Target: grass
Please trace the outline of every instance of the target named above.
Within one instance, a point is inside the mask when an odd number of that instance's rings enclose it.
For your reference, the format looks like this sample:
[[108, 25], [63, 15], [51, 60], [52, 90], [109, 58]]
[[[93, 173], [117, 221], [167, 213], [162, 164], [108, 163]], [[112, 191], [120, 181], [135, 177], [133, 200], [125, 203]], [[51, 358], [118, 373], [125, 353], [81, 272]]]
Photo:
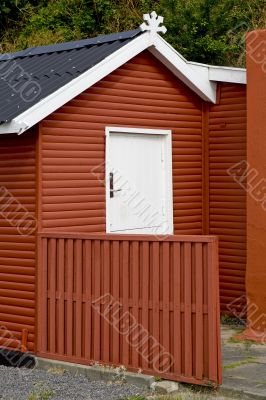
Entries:
[[27, 400], [48, 400], [55, 394], [53, 390], [49, 389], [49, 388], [44, 386], [43, 383], [39, 383], [35, 385], [35, 390], [29, 394]]
[[190, 393], [185, 393], [175, 396], [165, 396], [157, 397], [153, 400], [208, 400], [208, 396], [207, 398], [205, 395]]
[[245, 339], [241, 340], [243, 339], [238, 339], [234, 337], [230, 337], [232, 338], [228, 339], [228, 343], [239, 344], [241, 344], [245, 346], [245, 350], [248, 351], [253, 344], [254, 346], [254, 341], [249, 340]]
[[249, 358], [229, 364], [223, 367], [225, 369], [233, 369], [243, 365], [246, 365], [252, 363], [256, 363], [256, 358], [254, 357], [249, 357]]
[[60, 367], [52, 367], [48, 369], [48, 372], [53, 374], [62, 375], [67, 371], [64, 368]]
[[138, 395], [134, 395], [136, 396], [132, 396], [121, 399], [123, 400], [146, 400], [146, 397], [145, 397]]
[[41, 391], [43, 392], [35, 393], [30, 393], [27, 399], [28, 400], [49, 400], [54, 394], [54, 392], [52, 390], [48, 389], [46, 390]]
[[245, 339], [241, 340], [243, 339], [239, 339], [235, 337], [232, 337], [228, 339], [229, 344], [230, 343], [241, 344], [252, 345], [254, 342], [250, 340]]
[[164, 380], [159, 376], [156, 376], [154, 377], [155, 381], [156, 382], [160, 382]]
[[182, 395], [179, 395], [175, 396], [163, 396], [155, 397], [154, 400], [184, 400], [184, 397], [180, 396]]
[[231, 326], [237, 328], [241, 328], [245, 327], [245, 321], [235, 317], [232, 317], [226, 314], [222, 314], [221, 317], [221, 324]]

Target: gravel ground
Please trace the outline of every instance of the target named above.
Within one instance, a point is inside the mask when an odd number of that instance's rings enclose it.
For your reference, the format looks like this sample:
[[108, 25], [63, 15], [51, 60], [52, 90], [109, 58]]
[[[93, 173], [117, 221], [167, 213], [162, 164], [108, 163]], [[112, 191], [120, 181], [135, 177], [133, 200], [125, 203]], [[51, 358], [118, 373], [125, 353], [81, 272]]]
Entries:
[[143, 395], [144, 393], [141, 389], [131, 385], [120, 383], [106, 383], [98, 381], [90, 381], [85, 376], [79, 375], [73, 375], [63, 370], [57, 370], [45, 371], [37, 369], [30, 370], [23, 368], [16, 368], [0, 366], [0, 399], [7, 400], [86, 400], [113, 400], [124, 399], [130, 396], [137, 395]]

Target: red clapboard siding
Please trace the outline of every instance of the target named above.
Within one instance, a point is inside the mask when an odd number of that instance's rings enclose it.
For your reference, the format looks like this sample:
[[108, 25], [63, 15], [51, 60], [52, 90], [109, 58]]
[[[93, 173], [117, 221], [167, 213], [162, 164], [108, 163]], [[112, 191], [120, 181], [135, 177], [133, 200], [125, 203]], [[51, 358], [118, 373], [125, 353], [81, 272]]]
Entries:
[[189, 235], [156, 238], [144, 235], [62, 234], [56, 233], [43, 233], [39, 235], [40, 272], [38, 282], [38, 339], [38, 356], [85, 364], [96, 363], [114, 365], [122, 365], [131, 370], [164, 377], [170, 379], [199, 384], [220, 384], [221, 380], [219, 295], [218, 290], [218, 250], [216, 238], [211, 236]]
[[173, 173], [174, 223], [175, 233], [202, 234], [202, 109], [201, 100], [148, 52], [144, 52], [127, 63], [49, 116], [41, 123], [42, 197], [42, 230], [54, 229], [89, 232], [105, 232], [105, 195], [103, 165], [105, 157], [105, 126], [116, 126], [171, 129], [173, 133]]
[[209, 139], [210, 201], [210, 234], [218, 235], [219, 239], [220, 275], [220, 297], [222, 311], [229, 312], [228, 304], [245, 294], [246, 250], [246, 191], [227, 173], [227, 169], [231, 167], [238, 162], [245, 160], [247, 156], [246, 141], [246, 86], [237, 84], [221, 84], [220, 99], [219, 104], [210, 106], [209, 125]]
[[[28, 350], [34, 350], [35, 324], [35, 244], [36, 240], [34, 226], [36, 195], [35, 197], [36, 179], [36, 155], [35, 136], [34, 132], [29, 132], [20, 136], [14, 135], [0, 136], [0, 263], [0, 346], [15, 347], [20, 351], [20, 346], [14, 339], [21, 341], [23, 329], [27, 329], [29, 334], [27, 344]], [[28, 229], [26, 220], [30, 222]], [[8, 197], [10, 204], [6, 203]]]

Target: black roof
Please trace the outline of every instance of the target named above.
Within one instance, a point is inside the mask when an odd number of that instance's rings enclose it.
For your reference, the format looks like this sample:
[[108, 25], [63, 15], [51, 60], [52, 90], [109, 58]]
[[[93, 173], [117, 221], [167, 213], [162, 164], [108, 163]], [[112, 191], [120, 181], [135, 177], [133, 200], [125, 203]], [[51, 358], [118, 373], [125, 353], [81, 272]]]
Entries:
[[139, 28], [131, 31], [97, 37], [95, 38], [76, 41], [53, 45], [34, 47], [14, 53], [0, 55], [0, 123], [8, 122], [37, 103], [41, 100], [97, 64], [130, 41], [142, 32]]

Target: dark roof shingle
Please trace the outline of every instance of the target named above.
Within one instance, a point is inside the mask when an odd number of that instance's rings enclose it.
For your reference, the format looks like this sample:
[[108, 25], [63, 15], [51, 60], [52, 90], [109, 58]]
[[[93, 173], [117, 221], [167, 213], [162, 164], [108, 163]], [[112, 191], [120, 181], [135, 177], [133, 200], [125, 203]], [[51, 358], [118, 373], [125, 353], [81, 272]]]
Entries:
[[126, 44], [142, 32], [137, 28], [136, 30], [103, 36], [99, 36], [95, 38], [53, 45], [30, 48], [16, 53], [0, 55], [0, 123], [8, 122], [37, 103], [97, 64]]

